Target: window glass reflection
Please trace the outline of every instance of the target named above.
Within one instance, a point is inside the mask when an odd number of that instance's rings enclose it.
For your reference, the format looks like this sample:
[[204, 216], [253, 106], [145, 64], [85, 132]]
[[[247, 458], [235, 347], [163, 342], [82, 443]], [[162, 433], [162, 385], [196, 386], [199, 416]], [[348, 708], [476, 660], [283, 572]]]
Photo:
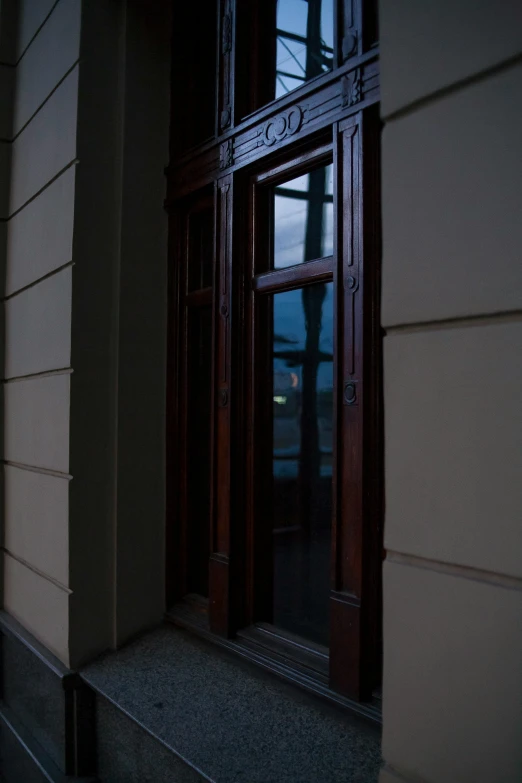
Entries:
[[278, 98], [295, 89], [310, 79], [332, 69], [333, 45], [333, 0], [277, 0], [276, 27], [277, 42], [276, 47], [276, 72], [275, 97]]
[[333, 254], [333, 166], [328, 164], [274, 188], [273, 265], [275, 269], [291, 266]]
[[333, 283], [313, 285], [273, 295], [273, 616], [275, 625], [320, 644], [328, 645], [328, 623], [332, 493], [333, 343]]

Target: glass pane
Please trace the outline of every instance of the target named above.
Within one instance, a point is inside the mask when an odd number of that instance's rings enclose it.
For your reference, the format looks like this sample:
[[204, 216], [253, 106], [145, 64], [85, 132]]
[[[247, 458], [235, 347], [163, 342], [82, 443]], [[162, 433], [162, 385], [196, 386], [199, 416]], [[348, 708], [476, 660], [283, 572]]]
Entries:
[[313, 285], [273, 295], [273, 587], [273, 621], [275, 625], [320, 644], [328, 645], [332, 497], [333, 340], [333, 283]]
[[274, 196], [273, 267], [276, 269], [291, 266], [333, 254], [333, 168], [331, 164], [319, 168], [274, 188]]
[[211, 407], [211, 307], [189, 309], [188, 317], [187, 439], [187, 501], [188, 586], [188, 592], [208, 597], [208, 572], [210, 525], [210, 461]]
[[275, 97], [279, 98], [312, 78], [332, 69], [333, 47], [333, 0], [277, 0], [276, 27], [276, 50]]
[[213, 207], [189, 214], [189, 245], [188, 286], [190, 291], [212, 286], [213, 239], [213, 230], [214, 226]]

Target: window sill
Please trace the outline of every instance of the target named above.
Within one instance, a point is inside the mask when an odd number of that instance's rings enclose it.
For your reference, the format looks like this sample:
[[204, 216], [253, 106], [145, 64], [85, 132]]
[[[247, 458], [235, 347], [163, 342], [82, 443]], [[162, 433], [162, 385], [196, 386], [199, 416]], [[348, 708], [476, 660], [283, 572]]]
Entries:
[[185, 601], [175, 606], [166, 613], [166, 619], [179, 627], [196, 634], [200, 637], [238, 656], [311, 694], [335, 706], [378, 725], [382, 725], [382, 709], [380, 696], [376, 695], [370, 701], [361, 703], [342, 696], [328, 687], [328, 662], [306, 654], [302, 656], [296, 655], [290, 644], [271, 644], [263, 639], [263, 632], [255, 628], [247, 629], [232, 639], [220, 637], [210, 631], [206, 613], [192, 601]]
[[117, 652], [108, 654], [83, 669], [81, 675], [89, 685], [189, 765], [214, 781], [247, 780], [251, 783], [264, 783], [268, 780], [314, 783], [318, 780], [339, 781], [356, 780], [360, 783], [375, 783], [380, 765], [380, 733], [377, 727], [334, 709], [240, 660], [233, 658], [230, 653], [171, 625], [166, 625], [148, 634]]

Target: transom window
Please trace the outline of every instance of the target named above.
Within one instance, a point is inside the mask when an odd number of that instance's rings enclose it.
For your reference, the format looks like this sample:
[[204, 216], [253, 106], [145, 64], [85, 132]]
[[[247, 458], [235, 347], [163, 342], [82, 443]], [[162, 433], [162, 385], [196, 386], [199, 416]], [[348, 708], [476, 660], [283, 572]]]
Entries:
[[171, 160], [168, 170], [170, 278], [167, 571], [169, 618], [305, 687], [376, 717], [378, 710], [376, 695], [380, 680], [382, 511], [382, 471], [378, 302], [380, 272], [378, 66], [375, 4], [344, 0], [206, 0], [197, 4], [175, 4]]

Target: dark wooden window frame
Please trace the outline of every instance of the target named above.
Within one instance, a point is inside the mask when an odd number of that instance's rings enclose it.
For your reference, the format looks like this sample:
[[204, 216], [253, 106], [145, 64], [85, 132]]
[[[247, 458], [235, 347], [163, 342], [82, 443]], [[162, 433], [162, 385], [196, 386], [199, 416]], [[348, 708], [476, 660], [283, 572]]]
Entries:
[[[169, 329], [167, 439], [167, 616], [296, 683], [375, 718], [379, 710], [371, 699], [380, 676], [381, 646], [382, 459], [381, 342], [379, 323], [380, 257], [380, 179], [379, 64], [374, 3], [357, 0], [336, 0], [334, 69], [250, 114], [245, 85], [239, 78], [238, 58], [246, 56], [241, 43], [245, 27], [263, 5], [263, 0], [218, 0], [219, 21], [215, 137], [185, 153], [173, 129], [166, 204], [169, 215]], [[255, 561], [256, 553], [255, 497], [253, 457], [256, 426], [252, 396], [255, 362], [256, 325], [253, 305], [254, 297], [320, 280], [334, 282], [334, 356], [334, 484], [330, 652], [256, 621]], [[207, 305], [211, 298], [213, 317], [212, 455], [213, 459], [208, 602], [186, 595], [186, 505], [184, 501], [186, 422], [186, 306]], [[334, 165], [334, 255], [294, 267], [254, 274], [259, 189], [299, 174], [325, 159]], [[207, 198], [213, 198], [215, 237], [214, 279], [212, 289], [187, 293], [185, 281], [187, 258], [187, 215]], [[255, 104], [264, 89], [259, 57], [264, 26], [260, 24], [250, 46], [249, 74], [256, 76], [250, 88]], [[188, 124], [197, 96], [188, 96], [182, 119]], [[175, 39], [174, 50], [179, 53], [191, 32], [185, 30]], [[172, 114], [176, 121], [176, 96], [174, 90]]]

